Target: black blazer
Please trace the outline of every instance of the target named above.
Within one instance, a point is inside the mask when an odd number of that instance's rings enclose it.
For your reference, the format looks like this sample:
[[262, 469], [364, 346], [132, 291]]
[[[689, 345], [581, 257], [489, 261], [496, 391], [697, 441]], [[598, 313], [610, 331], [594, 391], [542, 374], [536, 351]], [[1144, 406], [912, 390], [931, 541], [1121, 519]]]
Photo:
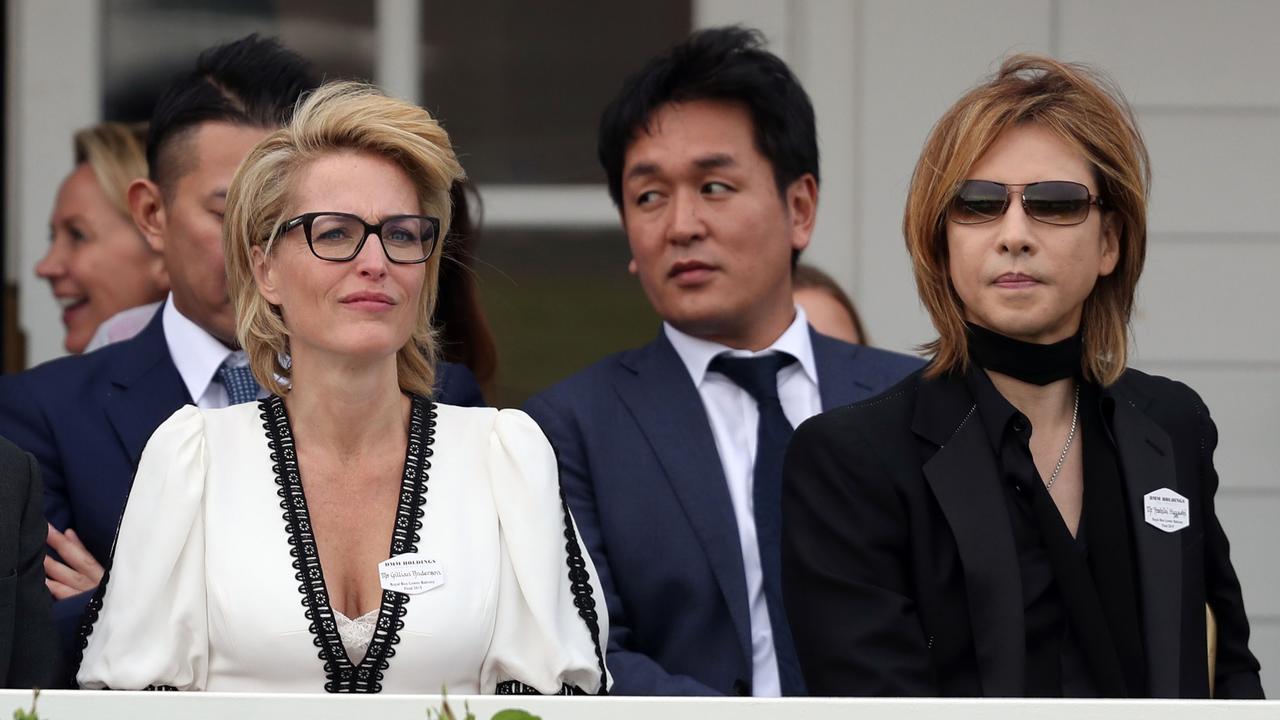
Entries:
[[[797, 429], [788, 452], [784, 479], [782, 569], [785, 601], [809, 691], [816, 695], [945, 696], [1020, 696], [1024, 694], [1025, 634], [1021, 583], [1009, 517], [989, 439], [970, 413], [975, 404], [962, 377], [927, 379], [919, 371], [882, 396], [817, 416]], [[1262, 698], [1258, 663], [1248, 648], [1249, 627], [1227, 539], [1213, 509], [1218, 480], [1212, 460], [1218, 434], [1199, 395], [1181, 383], [1128, 370], [1116, 384], [1102, 392], [1102, 412], [1120, 459], [1132, 531], [1150, 690], [1153, 697], [1208, 697], [1205, 604], [1213, 609], [1218, 625], [1215, 697]], [[1144, 494], [1163, 488], [1173, 489], [1190, 500], [1190, 526], [1169, 534], [1144, 522]]]
[[51, 614], [51, 597], [45, 585], [43, 564], [46, 526], [41, 508], [41, 482], [34, 459], [6, 440], [0, 439], [0, 687], [24, 688], [49, 687], [55, 682], [58, 659], [58, 645]]

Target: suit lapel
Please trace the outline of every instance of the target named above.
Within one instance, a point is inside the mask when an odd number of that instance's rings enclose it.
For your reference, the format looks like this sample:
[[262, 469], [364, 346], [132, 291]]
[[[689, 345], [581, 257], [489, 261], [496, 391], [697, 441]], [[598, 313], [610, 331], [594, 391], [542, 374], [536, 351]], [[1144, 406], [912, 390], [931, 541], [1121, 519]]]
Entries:
[[743, 652], [748, 661], [752, 658], [746, 583], [737, 524], [716, 446], [703, 403], [685, 367], [665, 336], [660, 336], [656, 341], [621, 358], [624, 371], [619, 374], [615, 386], [621, 398], [632, 413], [659, 461], [700, 542], [723, 594]]
[[858, 355], [860, 346], [842, 342], [818, 333], [809, 327], [811, 344], [819, 378], [819, 392], [823, 411], [854, 403], [872, 396], [876, 392], [874, 388], [861, 379], [862, 375], [859, 371]]
[[1171, 442], [1166, 432], [1148, 417], [1129, 399], [1117, 393], [1110, 399], [1113, 406], [1110, 428], [1120, 460], [1133, 530], [1142, 608], [1143, 628], [1151, 693], [1153, 697], [1177, 697], [1180, 693], [1180, 632], [1182, 612], [1182, 531], [1167, 533], [1145, 522], [1145, 495], [1166, 488], [1179, 491]]
[[961, 379], [944, 378], [920, 381], [912, 431], [940, 448], [923, 466], [923, 472], [953, 533], [964, 570], [965, 584], [983, 696], [1020, 696], [1024, 693], [1025, 629], [1020, 574], [1005, 500], [1002, 494], [996, 461], [968, 391]]
[[119, 358], [111, 371], [112, 384], [105, 402], [106, 414], [134, 469], [145, 445], [156, 428], [181, 407], [192, 402], [170, 355], [163, 331], [161, 308], [138, 336], [128, 341], [132, 346], [127, 353], [119, 353]]

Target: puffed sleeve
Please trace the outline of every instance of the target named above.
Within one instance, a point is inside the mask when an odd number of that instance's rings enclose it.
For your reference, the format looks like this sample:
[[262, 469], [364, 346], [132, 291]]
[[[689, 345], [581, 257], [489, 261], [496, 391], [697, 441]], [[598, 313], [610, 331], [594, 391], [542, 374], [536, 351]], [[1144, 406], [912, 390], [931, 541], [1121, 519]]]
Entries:
[[208, 663], [208, 627], [206, 610], [205, 537], [203, 502], [207, 465], [203, 416], [197, 408], [188, 405], [177, 412], [157, 429], [144, 449], [114, 544], [110, 568], [85, 616], [86, 646], [77, 679], [82, 688], [203, 690], [206, 684]]
[[578, 540], [576, 527], [559, 491], [556, 461], [551, 446], [535, 422], [519, 410], [502, 410], [496, 414], [489, 447], [489, 466], [501, 537], [501, 562], [495, 631], [480, 672], [482, 692], [555, 694], [565, 692], [598, 693], [602, 688], [604, 665], [601, 642], [608, 634], [607, 613], [594, 566]]

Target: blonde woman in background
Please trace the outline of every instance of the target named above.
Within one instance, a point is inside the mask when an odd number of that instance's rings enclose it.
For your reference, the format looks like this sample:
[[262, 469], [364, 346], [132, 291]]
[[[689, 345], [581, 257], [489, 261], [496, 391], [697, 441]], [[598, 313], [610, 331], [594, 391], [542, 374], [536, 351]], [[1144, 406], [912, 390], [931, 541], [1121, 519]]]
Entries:
[[50, 219], [50, 249], [34, 268], [37, 275], [48, 282], [63, 311], [61, 318], [66, 329], [65, 348], [71, 354], [98, 347], [89, 347], [101, 325], [120, 312], [149, 305], [150, 310], [135, 310], [141, 322], [123, 323], [112, 339], [125, 339], [123, 324], [139, 331], [168, 292], [169, 283], [162, 256], [150, 248], [129, 217], [126, 193], [131, 180], [148, 175], [145, 156], [145, 126], [104, 123], [80, 130], [74, 137], [75, 168], [62, 184]]
[[221, 410], [181, 409], [148, 442], [124, 515], [111, 568], [89, 610], [91, 629], [78, 680], [86, 688], [294, 692], [436, 692], [443, 686], [457, 693], [597, 693], [607, 687], [600, 641], [608, 629], [593, 566], [560, 499], [554, 453], [539, 428], [521, 411], [444, 406], [431, 401], [437, 344], [429, 321], [436, 298], [441, 241], [451, 225], [450, 186], [463, 174], [445, 133], [426, 111], [354, 82], [322, 86], [298, 109], [291, 123], [259, 144], [239, 168], [228, 193], [224, 245], [238, 334], [257, 382], [272, 391], [270, 398]]

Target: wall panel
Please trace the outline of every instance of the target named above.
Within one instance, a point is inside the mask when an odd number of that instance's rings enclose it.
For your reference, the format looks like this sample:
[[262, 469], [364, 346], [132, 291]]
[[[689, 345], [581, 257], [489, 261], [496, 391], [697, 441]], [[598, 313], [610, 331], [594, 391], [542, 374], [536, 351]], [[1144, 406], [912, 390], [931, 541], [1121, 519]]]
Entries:
[[1169, 112], [1139, 111], [1139, 119], [1151, 156], [1154, 176], [1148, 223], [1153, 234], [1270, 234], [1280, 243], [1280, 137], [1280, 104], [1272, 111], [1239, 112], [1210, 108], [1199, 112], [1187, 111]]
[[1176, 361], [1206, 363], [1280, 363], [1280, 334], [1277, 330], [1276, 313], [1280, 306], [1280, 287], [1274, 281], [1280, 267], [1280, 243], [1230, 243], [1225, 236], [1220, 246], [1207, 243], [1153, 243], [1139, 288], [1139, 302], [1134, 323], [1137, 361], [1151, 363]]
[[[1280, 623], [1280, 573], [1276, 573], [1276, 518], [1280, 516], [1280, 490], [1220, 492], [1216, 500], [1218, 516], [1231, 543], [1232, 560], [1242, 585], [1247, 610], [1252, 615]], [[1271, 676], [1280, 681], [1280, 665], [1271, 665]]]
[[1280, 26], [1280, 4], [1270, 0], [1233, 0], [1212, 3], [1184, 0], [1070, 0], [1059, 3], [1062, 39], [1059, 50], [1064, 57], [1096, 63], [1107, 69], [1135, 103], [1189, 106], [1220, 105], [1239, 106], [1280, 105], [1280, 85], [1274, 75], [1280, 66], [1280, 44], [1276, 40], [1276, 31]]

